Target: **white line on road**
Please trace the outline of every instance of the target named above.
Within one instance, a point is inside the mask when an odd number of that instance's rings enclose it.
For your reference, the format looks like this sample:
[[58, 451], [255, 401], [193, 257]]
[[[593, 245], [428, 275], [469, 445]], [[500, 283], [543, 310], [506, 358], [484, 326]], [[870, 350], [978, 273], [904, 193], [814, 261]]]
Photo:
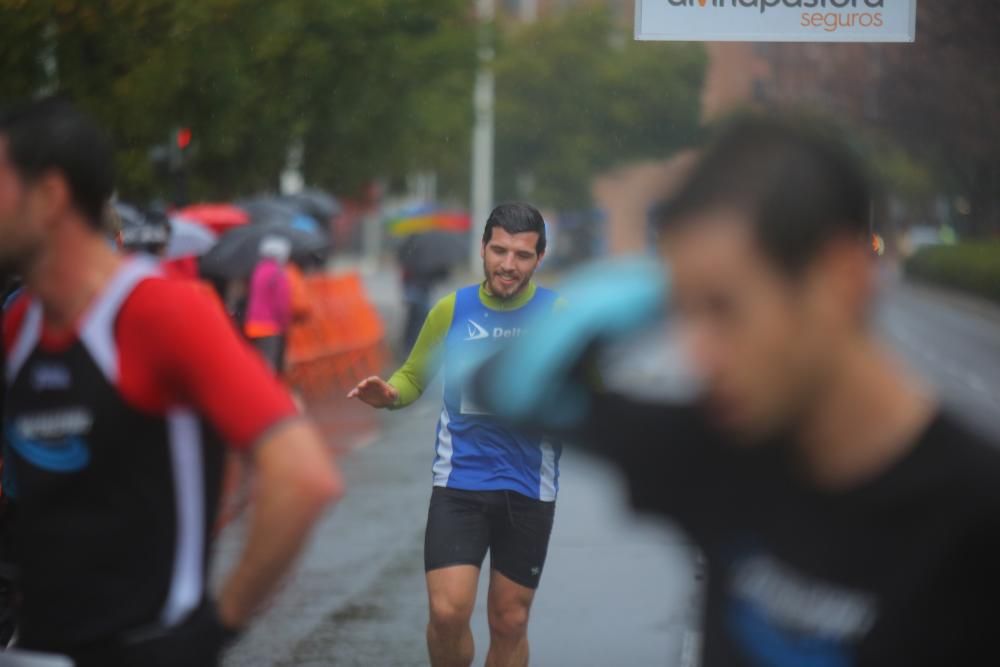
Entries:
[[683, 634], [682, 641], [680, 659], [678, 667], [699, 667], [700, 663], [701, 649], [701, 632], [694, 630], [685, 630]]
[[890, 337], [909, 349], [913, 353], [922, 358], [933, 367], [942, 372], [969, 390], [986, 398], [992, 403], [1000, 404], [1000, 395], [996, 394], [981, 376], [941, 357], [937, 352], [918, 342], [909, 335], [900, 330], [890, 331]]

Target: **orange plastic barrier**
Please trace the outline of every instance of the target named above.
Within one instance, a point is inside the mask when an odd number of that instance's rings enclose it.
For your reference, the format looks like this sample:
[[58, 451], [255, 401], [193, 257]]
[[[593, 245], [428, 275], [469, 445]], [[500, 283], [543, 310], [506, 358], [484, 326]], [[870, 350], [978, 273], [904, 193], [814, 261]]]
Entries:
[[287, 354], [287, 381], [308, 398], [319, 396], [334, 390], [347, 390], [365, 377], [380, 373], [387, 358], [384, 327], [377, 311], [367, 298], [360, 276], [356, 272], [337, 275], [314, 275], [305, 277], [312, 308], [308, 317], [294, 324], [289, 332]]
[[[363, 378], [381, 373], [388, 358], [383, 324], [377, 311], [367, 298], [359, 274], [349, 273], [340, 275], [314, 275], [305, 277], [304, 286], [310, 303], [308, 311], [301, 309], [288, 334], [286, 365], [286, 381], [299, 392], [311, 406], [313, 417], [334, 448], [351, 449], [357, 439], [377, 427], [373, 410], [356, 410], [358, 404], [346, 400], [343, 395]], [[253, 494], [252, 477], [242, 456], [231, 453], [227, 459], [224, 474], [222, 498], [215, 530], [220, 531], [243, 511]]]

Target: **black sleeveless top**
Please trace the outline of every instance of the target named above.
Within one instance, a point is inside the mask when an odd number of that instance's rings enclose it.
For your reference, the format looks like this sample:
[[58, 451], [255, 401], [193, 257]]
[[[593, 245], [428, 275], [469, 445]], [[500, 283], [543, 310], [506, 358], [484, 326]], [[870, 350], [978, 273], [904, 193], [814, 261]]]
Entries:
[[218, 503], [224, 449], [193, 411], [180, 407], [161, 415], [144, 413], [129, 405], [117, 387], [118, 369], [115, 323], [122, 304], [141, 281], [157, 272], [154, 265], [138, 259], [126, 264], [83, 319], [77, 340], [66, 349], [50, 353], [39, 346], [42, 323], [41, 304], [30, 304], [7, 359], [7, 384], [4, 424], [16, 486], [19, 511], [14, 529], [15, 557], [20, 568], [23, 603], [20, 622], [21, 645], [51, 649], [114, 640], [141, 628], [176, 625], [204, 599], [209, 535]]

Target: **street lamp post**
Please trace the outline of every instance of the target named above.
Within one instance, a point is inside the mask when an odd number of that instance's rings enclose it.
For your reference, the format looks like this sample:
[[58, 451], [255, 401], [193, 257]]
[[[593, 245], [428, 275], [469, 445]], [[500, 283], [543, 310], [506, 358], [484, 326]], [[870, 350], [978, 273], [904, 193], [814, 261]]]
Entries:
[[494, 57], [492, 33], [495, 10], [495, 0], [476, 0], [479, 26], [478, 51], [478, 65], [474, 94], [474, 124], [472, 142], [471, 199], [470, 266], [474, 272], [478, 271], [481, 263], [480, 254], [480, 243], [483, 229], [493, 205], [494, 151], [495, 120], [494, 115], [495, 82], [491, 64]]

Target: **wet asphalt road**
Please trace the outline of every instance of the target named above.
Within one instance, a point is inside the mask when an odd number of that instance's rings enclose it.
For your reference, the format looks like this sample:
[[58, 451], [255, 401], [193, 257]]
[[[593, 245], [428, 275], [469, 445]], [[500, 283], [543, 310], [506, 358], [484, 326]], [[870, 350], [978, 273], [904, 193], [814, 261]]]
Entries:
[[[295, 576], [227, 658], [226, 667], [304, 666], [335, 665], [355, 667], [427, 665], [423, 635], [427, 616], [422, 566], [422, 539], [430, 482], [435, 422], [439, 411], [439, 388], [406, 411], [380, 415], [378, 435], [342, 460], [350, 490], [343, 502], [324, 519]], [[650, 665], [692, 667], [697, 660], [697, 584], [692, 566], [692, 550], [682, 535], [665, 524], [633, 518], [627, 510], [622, 484], [614, 471], [570, 450], [564, 455], [560, 495], [549, 558], [534, 608], [531, 626], [532, 665], [543, 667], [639, 667]], [[944, 401], [968, 421], [1000, 442], [1000, 309], [931, 289], [894, 284], [880, 309], [879, 322], [891, 346], [934, 384]], [[232, 560], [243, 527], [238, 521], [223, 534], [218, 551], [219, 570]], [[488, 637], [484, 605], [480, 604], [473, 619], [480, 666]], [[391, 285], [379, 283], [370, 286], [377, 302], [394, 303]], [[484, 600], [486, 576], [482, 577], [480, 599]], [[389, 309], [390, 328], [396, 314]]]
[[[349, 485], [348, 496], [324, 521], [297, 574], [272, 607], [228, 657], [227, 666], [414, 666], [427, 664], [423, 637], [426, 609], [422, 562], [423, 530], [429, 496], [434, 427], [440, 407], [431, 395], [405, 412], [385, 415], [380, 438], [343, 461]], [[693, 621], [691, 600], [696, 588], [689, 564], [690, 550], [682, 536], [659, 525], [642, 523], [628, 514], [620, 481], [610, 469], [570, 452], [563, 461], [562, 486], [548, 562], [535, 605], [531, 630], [534, 665], [663, 665], [663, 656], [679, 656]], [[474, 632], [481, 659], [488, 639], [485, 610], [480, 604], [474, 619]], [[227, 531], [219, 556], [222, 562], [231, 559], [242, 528], [238, 523]], [[480, 600], [484, 600], [486, 576], [482, 578]]]
[[894, 284], [879, 312], [880, 324], [894, 350], [931, 383], [944, 406], [981, 433], [1000, 443], [1000, 307], [932, 287]]

